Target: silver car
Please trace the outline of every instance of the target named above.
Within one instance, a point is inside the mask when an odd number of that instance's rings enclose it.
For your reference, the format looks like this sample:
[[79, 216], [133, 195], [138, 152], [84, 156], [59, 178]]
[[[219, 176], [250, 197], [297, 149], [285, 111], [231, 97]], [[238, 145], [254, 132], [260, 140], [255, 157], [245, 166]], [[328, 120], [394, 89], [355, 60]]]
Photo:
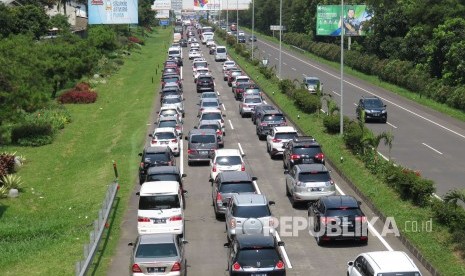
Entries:
[[204, 121], [200, 121], [198, 126], [194, 128], [201, 129], [211, 129], [215, 130], [218, 139], [218, 143], [220, 147], [224, 147], [224, 139], [222, 131], [221, 125], [218, 121], [214, 120], [202, 120]]
[[261, 97], [259, 96], [249, 96], [243, 98], [241, 103], [239, 105], [239, 112], [242, 118], [246, 117], [247, 116], [251, 116], [256, 106], [259, 105], [263, 104], [263, 101]]
[[200, 101], [203, 101], [201, 100], [209, 98], [212, 99], [219, 99], [218, 94], [216, 92], [210, 91], [208, 92], [202, 92], [202, 94], [200, 96]]
[[274, 235], [275, 230], [274, 225], [274, 219], [271, 214], [269, 206], [275, 203], [272, 201], [268, 201], [264, 195], [260, 194], [234, 194], [228, 204], [225, 214], [225, 219], [228, 241], [233, 240], [236, 235], [253, 234]]
[[165, 117], [160, 117], [157, 123], [155, 128], [169, 127], [174, 128], [175, 128], [179, 136], [182, 136], [183, 134], [183, 121], [181, 120], [176, 116], [167, 116]]
[[220, 103], [219, 99], [209, 98], [205, 98], [207, 99], [203, 99], [199, 104], [199, 110], [198, 115], [200, 115], [204, 110], [209, 109], [217, 109], [221, 110], [221, 101]]
[[146, 234], [142, 235], [139, 235], [134, 243], [129, 243], [128, 246], [133, 246], [133, 250], [131, 260], [131, 266], [130, 275], [136, 276], [145, 275], [186, 275], [186, 260], [184, 254], [184, 245], [187, 241], [178, 239], [177, 235], [171, 234]]
[[213, 155], [215, 150], [219, 148], [216, 131], [209, 129], [192, 129], [189, 133], [185, 138], [188, 142], [188, 147], [187, 151], [188, 155], [187, 154], [188, 165], [192, 165], [193, 162], [203, 162], [210, 161]]
[[171, 105], [177, 106], [182, 113], [184, 113], [184, 102], [182, 96], [178, 95], [166, 95], [162, 100], [162, 106]]
[[324, 196], [336, 195], [335, 184], [330, 175], [330, 171], [322, 164], [315, 163], [313, 164], [300, 164], [293, 166], [291, 171], [285, 170], [286, 178], [286, 194], [290, 197], [293, 208], [300, 202], [314, 201]]

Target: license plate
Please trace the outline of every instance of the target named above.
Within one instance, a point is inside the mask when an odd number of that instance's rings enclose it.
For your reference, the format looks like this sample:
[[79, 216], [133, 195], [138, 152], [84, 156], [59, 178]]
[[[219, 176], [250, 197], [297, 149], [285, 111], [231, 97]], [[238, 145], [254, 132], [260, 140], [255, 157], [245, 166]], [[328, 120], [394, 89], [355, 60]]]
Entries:
[[267, 276], [267, 274], [265, 273], [254, 273], [250, 275], [254, 276]]
[[200, 154], [203, 155], [208, 155], [208, 151], [200, 151]]
[[166, 141], [162, 141], [161, 144], [168, 144], [170, 142]]
[[150, 273], [156, 273], [165, 272], [165, 269], [167, 268], [163, 267], [147, 267], [147, 272]]
[[166, 223], [166, 219], [164, 218], [155, 218], [154, 220], [153, 218], [153, 223], [156, 224], [162, 223]]
[[302, 162], [305, 163], [310, 163], [311, 162], [310, 159], [306, 158], [302, 159]]
[[311, 190], [309, 191], [313, 192], [317, 192], [322, 191], [322, 188], [311, 188]]

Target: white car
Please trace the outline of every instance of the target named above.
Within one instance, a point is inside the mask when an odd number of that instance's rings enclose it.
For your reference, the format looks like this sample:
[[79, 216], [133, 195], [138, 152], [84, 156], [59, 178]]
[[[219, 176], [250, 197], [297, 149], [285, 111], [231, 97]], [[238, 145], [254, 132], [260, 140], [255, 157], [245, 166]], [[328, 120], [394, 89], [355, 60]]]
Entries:
[[255, 106], [263, 104], [263, 101], [261, 97], [259, 96], [251, 96], [247, 97], [243, 97], [242, 101], [239, 105], [239, 112], [242, 118], [244, 118], [246, 116], [251, 116], [254, 111], [255, 107]]
[[201, 68], [203, 67], [199, 68], [194, 72], [193, 71], [194, 81], [195, 83], [199, 75], [205, 74], [209, 75], [207, 74], [211, 75], [211, 73], [209, 69], [207, 68]]
[[235, 61], [227, 60], [229, 61], [226, 61], [224, 62], [222, 68], [224, 74], [224, 71], [228, 68], [230, 68], [237, 67]]
[[248, 76], [240, 75], [242, 76], [237, 76], [233, 82], [232, 83], [232, 89], [234, 89], [237, 85], [237, 83], [242, 82], [244, 83], [251, 82], [250, 78]]
[[[347, 275], [350, 276], [375, 275], [405, 275], [422, 276], [421, 272], [406, 252], [399, 251], [377, 251], [371, 252], [362, 253], [356, 257], [354, 261], [348, 261]], [[365, 270], [370, 272], [371, 274], [364, 273]]]
[[192, 48], [189, 52], [189, 56], [188, 54], [190, 60], [201, 57], [202, 56], [200, 51], [193, 49]]
[[272, 158], [277, 155], [282, 155], [284, 151], [283, 146], [288, 142], [294, 138], [298, 136], [297, 130], [291, 126], [278, 126], [273, 128], [266, 138], [267, 142], [267, 151], [270, 155], [271, 159]]
[[184, 102], [182, 96], [178, 95], [168, 95], [164, 97], [163, 96], [162, 103], [161, 101], [162, 106], [168, 106], [173, 105], [179, 107], [179, 109], [184, 115]]
[[180, 108], [174, 105], [166, 105], [161, 107], [159, 113], [158, 111], [158, 116], [161, 117], [173, 116], [177, 116], [179, 120], [182, 120], [183, 116], [184, 118], [184, 114], [180, 109]]
[[207, 40], [206, 45], [208, 47], [213, 47], [211, 46], [216, 45], [213, 39], [209, 40]]
[[197, 42], [192, 42], [190, 46], [192, 48], [197, 47], [195, 48], [200, 48], [200, 44]]
[[180, 152], [180, 148], [179, 144], [180, 144], [178, 133], [176, 129], [174, 128], [167, 127], [163, 127], [161, 128], [156, 128], [153, 133], [153, 134], [148, 135], [152, 138], [150, 143], [151, 143], [152, 148], [154, 146], [168, 146], [172, 151], [175, 156], [179, 156]]
[[192, 68], [194, 72], [195, 75], [196, 70], [199, 68], [208, 68], [208, 62], [204, 60], [200, 61], [194, 61], [192, 67]]
[[226, 115], [222, 113], [222, 111], [218, 109], [206, 109], [200, 112], [202, 113], [199, 116], [198, 114], [199, 120], [199, 122], [205, 120], [214, 120], [220, 122], [221, 128], [222, 128], [223, 136], [227, 135], [226, 134], [225, 129], [225, 125], [224, 118]]
[[210, 162], [210, 179], [214, 180], [219, 173], [225, 171], [245, 171], [245, 164], [242, 158], [243, 156], [238, 149], [218, 149], [214, 152], [214, 156]]

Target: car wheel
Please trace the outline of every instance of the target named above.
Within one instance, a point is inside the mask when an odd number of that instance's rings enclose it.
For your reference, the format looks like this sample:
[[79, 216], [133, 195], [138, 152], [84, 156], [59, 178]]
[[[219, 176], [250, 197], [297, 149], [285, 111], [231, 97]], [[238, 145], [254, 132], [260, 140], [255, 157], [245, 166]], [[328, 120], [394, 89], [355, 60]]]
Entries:
[[186, 162], [188, 163], [188, 166], [192, 166], [192, 162], [190, 161]]
[[267, 146], [267, 152], [270, 153], [270, 148], [268, 143]]
[[316, 241], [318, 246], [322, 246], [323, 245], [323, 241], [320, 236], [321, 235], [316, 235]]
[[265, 136], [261, 134], [259, 134], [259, 140], [262, 141], [265, 139]]
[[291, 204], [293, 208], [296, 208], [298, 206], [298, 202], [295, 201], [293, 197], [291, 197]]

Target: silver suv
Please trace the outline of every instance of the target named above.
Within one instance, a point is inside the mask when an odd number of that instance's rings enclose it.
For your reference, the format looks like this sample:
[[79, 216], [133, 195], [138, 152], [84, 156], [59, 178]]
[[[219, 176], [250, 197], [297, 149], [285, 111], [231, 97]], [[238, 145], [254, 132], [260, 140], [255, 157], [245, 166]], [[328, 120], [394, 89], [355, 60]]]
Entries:
[[189, 133], [185, 138], [188, 142], [188, 151], [187, 149], [188, 157], [188, 165], [190, 165], [194, 162], [206, 162], [210, 161], [212, 156], [214, 152], [219, 146], [216, 132], [212, 129], [192, 129]]
[[264, 195], [260, 194], [234, 194], [230, 200], [225, 215], [225, 219], [228, 242], [234, 239], [236, 235], [253, 234], [274, 235], [275, 230], [274, 227], [274, 218], [272, 217], [269, 205], [274, 205], [274, 201], [268, 201]]

